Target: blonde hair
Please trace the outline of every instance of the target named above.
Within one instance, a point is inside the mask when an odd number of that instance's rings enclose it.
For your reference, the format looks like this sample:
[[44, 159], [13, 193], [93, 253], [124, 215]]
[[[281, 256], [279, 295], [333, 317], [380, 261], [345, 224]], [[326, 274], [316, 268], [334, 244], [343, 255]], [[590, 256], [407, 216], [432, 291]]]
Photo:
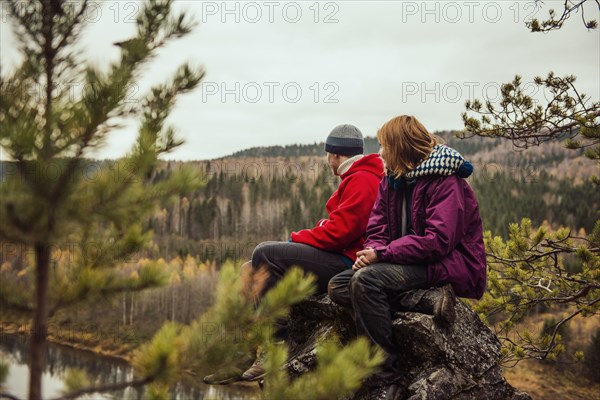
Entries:
[[394, 118], [384, 124], [377, 132], [377, 137], [381, 145], [385, 148], [387, 169], [397, 178], [410, 172], [432, 152], [432, 148], [443, 141], [436, 136], [429, 133], [425, 127], [413, 116], [402, 115]]

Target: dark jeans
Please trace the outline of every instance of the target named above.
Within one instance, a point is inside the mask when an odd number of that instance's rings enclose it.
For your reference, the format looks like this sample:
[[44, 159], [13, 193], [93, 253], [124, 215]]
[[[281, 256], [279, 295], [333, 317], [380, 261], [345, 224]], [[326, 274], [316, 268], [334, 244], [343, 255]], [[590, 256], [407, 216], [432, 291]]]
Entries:
[[[347, 268], [341, 254], [324, 251], [308, 245], [290, 242], [276, 242], [271, 241], [261, 243], [255, 248], [252, 256], [251, 267], [256, 270], [262, 267], [266, 268], [269, 274], [258, 300], [269, 290], [275, 286], [292, 267], [296, 266], [316, 276], [316, 294], [326, 293], [329, 280]], [[275, 337], [282, 340], [287, 339], [287, 320], [281, 320], [276, 323], [276, 330]], [[248, 267], [251, 263], [247, 263], [242, 267]]]
[[349, 270], [342, 272], [330, 280], [328, 287], [328, 292], [331, 299], [338, 304], [353, 309], [356, 322], [357, 334], [366, 336], [373, 342], [380, 346], [388, 355], [388, 360], [384, 368], [391, 369], [398, 351], [395, 345], [393, 337], [392, 314], [396, 311], [409, 308], [417, 303], [425, 291], [416, 289], [427, 289], [427, 267], [422, 265], [416, 266], [399, 265], [386, 263], [377, 263], [357, 271]]
[[347, 269], [341, 254], [324, 251], [308, 245], [290, 242], [276, 242], [270, 241], [259, 244], [254, 250], [252, 257], [252, 266], [255, 270], [265, 266], [270, 274], [263, 289], [262, 295], [277, 284], [293, 265], [299, 267], [306, 272], [312, 273], [316, 276], [317, 294], [322, 294], [327, 292], [327, 285], [330, 279], [341, 272]]

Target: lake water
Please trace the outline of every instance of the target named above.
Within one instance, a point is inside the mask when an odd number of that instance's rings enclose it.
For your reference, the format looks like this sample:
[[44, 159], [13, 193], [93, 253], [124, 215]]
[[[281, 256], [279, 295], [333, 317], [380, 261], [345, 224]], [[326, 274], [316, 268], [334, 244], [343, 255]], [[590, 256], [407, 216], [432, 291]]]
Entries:
[[[60, 396], [64, 389], [64, 377], [68, 368], [76, 368], [86, 371], [91, 381], [98, 385], [120, 382], [133, 379], [133, 369], [128, 363], [118, 359], [98, 355], [91, 352], [78, 350], [64, 346], [49, 344], [47, 352], [46, 367], [43, 376], [43, 392], [44, 398]], [[0, 338], [0, 362], [9, 365], [9, 374], [2, 391], [8, 392], [21, 398], [26, 398], [28, 390], [29, 378], [28, 362], [29, 358], [28, 345], [28, 337], [20, 335], [10, 335], [2, 334]], [[220, 386], [212, 386], [206, 385], [199, 379], [190, 379], [184, 383], [180, 382], [172, 389], [170, 398], [180, 400], [205, 399], [223, 399], [227, 400], [242, 399], [254, 399], [259, 398], [259, 390], [255, 385], [247, 386], [240, 385]], [[142, 400], [146, 398], [143, 388], [129, 388], [125, 390], [108, 394], [95, 394], [81, 397], [85, 399], [137, 399]]]

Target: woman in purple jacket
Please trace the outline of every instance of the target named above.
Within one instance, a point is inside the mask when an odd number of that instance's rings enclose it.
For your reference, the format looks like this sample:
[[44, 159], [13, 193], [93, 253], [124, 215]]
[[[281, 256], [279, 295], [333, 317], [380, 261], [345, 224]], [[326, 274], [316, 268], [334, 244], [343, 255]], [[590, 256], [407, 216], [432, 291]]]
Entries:
[[471, 174], [473, 167], [456, 151], [438, 142], [415, 117], [399, 116], [389, 121], [380, 128], [377, 135], [381, 148], [380, 153], [386, 166], [387, 177], [382, 180], [377, 198], [369, 219], [364, 250], [358, 252], [356, 261], [352, 269], [336, 275], [329, 283], [328, 289], [330, 298], [339, 304], [353, 309], [356, 321], [357, 334], [366, 336], [384, 350], [388, 356], [384, 368], [384, 377], [395, 373], [398, 350], [393, 339], [392, 313], [406, 307], [407, 298], [413, 297], [413, 306], [421, 300], [429, 288], [442, 287], [437, 308], [446, 306], [454, 301], [453, 292], [462, 297], [481, 298], [485, 289], [486, 277], [486, 263], [481, 220], [475, 195], [465, 178]]

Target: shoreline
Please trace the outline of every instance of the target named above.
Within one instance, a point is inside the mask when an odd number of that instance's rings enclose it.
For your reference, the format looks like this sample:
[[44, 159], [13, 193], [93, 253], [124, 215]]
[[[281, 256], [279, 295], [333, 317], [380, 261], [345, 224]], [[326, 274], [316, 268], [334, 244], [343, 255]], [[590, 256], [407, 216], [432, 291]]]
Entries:
[[[83, 330], [78, 330], [70, 329], [69, 331], [73, 340], [60, 339], [65, 336], [51, 328], [56, 326], [56, 324], [51, 324], [48, 330], [47, 343], [66, 347], [75, 350], [88, 352], [102, 357], [111, 358], [117, 361], [127, 362], [130, 366], [133, 359], [133, 353], [139, 346], [129, 347], [127, 343], [116, 341], [114, 338], [93, 340], [89, 338], [94, 333]], [[10, 321], [0, 321], [0, 335], [8, 335], [29, 338], [31, 330], [29, 323]]]
[[[97, 340], [88, 344], [77, 340], [73, 341], [61, 339], [55, 332], [50, 332], [50, 326], [47, 341], [47, 344], [63, 347], [69, 349], [88, 353], [95, 356], [109, 359], [115, 362], [125, 362], [132, 368], [133, 352], [145, 342], [141, 341], [134, 346], [129, 343], [118, 341], [113, 338], [101, 340]], [[30, 337], [30, 324], [12, 321], [0, 321], [0, 338], [4, 335], [26, 340]], [[179, 379], [187, 385], [195, 386], [199, 384], [206, 385], [199, 380], [207, 371], [198, 371], [184, 370]], [[252, 391], [257, 387], [256, 382], [244, 382], [240, 381], [228, 386], [235, 390]], [[77, 333], [80, 337], [88, 336], [92, 333], [80, 329]], [[111, 349], [118, 344], [118, 351]], [[52, 324], [51, 326], [56, 326], [56, 324]]]

